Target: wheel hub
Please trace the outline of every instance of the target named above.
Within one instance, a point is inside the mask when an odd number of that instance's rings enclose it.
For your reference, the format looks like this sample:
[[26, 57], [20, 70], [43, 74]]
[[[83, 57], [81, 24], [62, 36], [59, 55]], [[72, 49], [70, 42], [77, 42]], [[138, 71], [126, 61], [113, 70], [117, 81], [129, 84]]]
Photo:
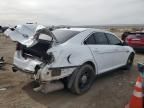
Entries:
[[83, 75], [81, 79], [81, 80], [84, 85], [87, 81], [87, 76], [85, 75]]

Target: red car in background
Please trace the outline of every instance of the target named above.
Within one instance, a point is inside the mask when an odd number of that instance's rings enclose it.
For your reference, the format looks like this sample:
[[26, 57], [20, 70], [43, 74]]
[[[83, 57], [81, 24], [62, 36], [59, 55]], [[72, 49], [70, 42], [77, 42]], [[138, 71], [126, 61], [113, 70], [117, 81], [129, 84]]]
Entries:
[[144, 32], [124, 32], [122, 36], [122, 40], [128, 45], [134, 48], [135, 50], [140, 51], [144, 51]]

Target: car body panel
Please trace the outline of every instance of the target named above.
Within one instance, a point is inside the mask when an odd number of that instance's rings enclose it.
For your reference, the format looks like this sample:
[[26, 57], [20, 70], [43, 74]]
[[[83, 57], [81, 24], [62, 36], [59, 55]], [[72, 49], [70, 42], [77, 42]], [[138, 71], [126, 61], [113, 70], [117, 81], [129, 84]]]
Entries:
[[128, 58], [128, 52], [127, 52], [128, 50], [126, 48], [117, 46], [118, 45], [109, 45], [111, 46], [105, 45], [89, 45], [90, 48], [93, 53], [96, 63], [97, 61], [98, 67], [98, 74], [105, 72], [109, 70], [111, 70], [119, 67], [125, 65], [127, 60], [126, 58]]
[[21, 56], [21, 52], [17, 52], [17, 50], [14, 55], [14, 57], [13, 64], [22, 70], [26, 70], [25, 71], [34, 73], [35, 72], [35, 68], [36, 66], [41, 64], [42, 62], [36, 59], [32, 59], [32, 58], [25, 59], [25, 58]]
[[[41, 26], [43, 25], [32, 24], [28, 25], [30, 24], [26, 24], [24, 25], [18, 25], [13, 28], [9, 28], [3, 33], [8, 36], [14, 41], [21, 43], [22, 45], [26, 45], [28, 47], [32, 46], [36, 44], [37, 44], [38, 40], [36, 38], [38, 37], [36, 36], [39, 32], [40, 31], [46, 28], [47, 27]], [[55, 38], [53, 34], [47, 33], [51, 35], [48, 36], [53, 36], [53, 38]], [[48, 32], [51, 32], [48, 30], [47, 28]]]

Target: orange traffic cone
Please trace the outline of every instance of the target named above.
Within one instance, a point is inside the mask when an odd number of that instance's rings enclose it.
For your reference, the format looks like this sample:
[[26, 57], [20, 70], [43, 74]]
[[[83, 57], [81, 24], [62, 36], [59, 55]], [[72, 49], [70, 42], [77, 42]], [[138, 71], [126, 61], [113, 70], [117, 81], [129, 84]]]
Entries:
[[143, 87], [142, 82], [143, 81], [142, 77], [139, 76], [136, 82], [136, 83], [133, 94], [128, 105], [125, 106], [125, 108], [144, 108], [143, 103], [144, 105], [143, 100], [143, 92], [142, 88], [143, 90], [142, 85]]

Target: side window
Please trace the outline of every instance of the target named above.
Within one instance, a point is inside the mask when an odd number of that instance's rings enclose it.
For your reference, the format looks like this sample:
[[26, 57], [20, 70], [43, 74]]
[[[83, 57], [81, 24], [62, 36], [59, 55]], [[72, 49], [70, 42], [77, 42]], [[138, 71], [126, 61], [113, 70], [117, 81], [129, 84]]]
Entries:
[[109, 41], [109, 44], [112, 45], [121, 45], [121, 41], [115, 36], [111, 34], [106, 33], [107, 37]]
[[87, 38], [84, 42], [84, 44], [96, 44], [94, 37], [94, 34], [93, 34]]
[[96, 41], [96, 44], [105, 44], [103, 45], [108, 44], [108, 41], [105, 34], [103, 33], [99, 32], [94, 34], [96, 35], [94, 36]]

